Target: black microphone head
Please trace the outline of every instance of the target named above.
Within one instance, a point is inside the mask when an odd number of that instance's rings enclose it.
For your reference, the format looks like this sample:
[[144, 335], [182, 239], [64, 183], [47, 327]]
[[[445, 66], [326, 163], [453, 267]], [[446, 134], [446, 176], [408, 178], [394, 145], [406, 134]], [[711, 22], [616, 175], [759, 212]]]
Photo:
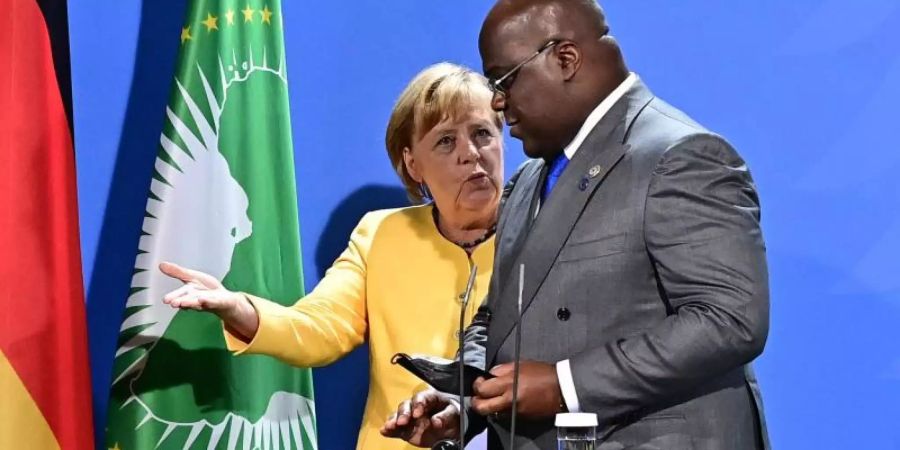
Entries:
[[462, 448], [457, 441], [448, 439], [440, 441], [430, 448], [433, 450], [462, 450]]

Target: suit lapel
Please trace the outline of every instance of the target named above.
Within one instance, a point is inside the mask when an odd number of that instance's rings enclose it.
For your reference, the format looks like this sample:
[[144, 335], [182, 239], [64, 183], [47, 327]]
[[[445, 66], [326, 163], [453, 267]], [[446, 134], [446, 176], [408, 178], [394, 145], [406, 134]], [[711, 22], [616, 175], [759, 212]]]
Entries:
[[[531, 226], [520, 230], [524, 236], [516, 240], [520, 244], [516, 250], [503, 258], [511, 262], [502, 262], [502, 271], [498, 275], [502, 277], [496, 304], [491, 306], [495, 312], [489, 331], [486, 363], [491, 366], [502, 343], [511, 332], [517, 321], [518, 285], [518, 268], [520, 264], [525, 264], [525, 274], [522, 311], [526, 311], [546, 278], [558, 255], [593, 194], [630, 148], [624, 143], [628, 128], [634, 119], [653, 97], [639, 82], [618, 102], [610, 110], [587, 137], [562, 175]], [[523, 204], [516, 205], [529, 214], [527, 224], [533, 216], [533, 207], [540, 192], [538, 181], [543, 179], [544, 170], [540, 170], [540, 176], [534, 176], [535, 186], [529, 186], [531, 208], [525, 208]]]
[[534, 160], [525, 168], [517, 181], [513, 192], [508, 199], [498, 223], [498, 241], [496, 255], [509, 255], [511, 256], [499, 258], [496, 273], [499, 281], [505, 279], [504, 274], [508, 274], [510, 269], [533, 222], [534, 212], [537, 205], [535, 194], [541, 185], [546, 173], [546, 165], [543, 160]]

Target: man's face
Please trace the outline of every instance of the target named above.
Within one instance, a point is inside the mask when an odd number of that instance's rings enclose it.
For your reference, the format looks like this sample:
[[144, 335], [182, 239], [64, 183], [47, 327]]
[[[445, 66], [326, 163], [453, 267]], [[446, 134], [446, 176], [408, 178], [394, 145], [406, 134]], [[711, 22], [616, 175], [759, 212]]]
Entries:
[[549, 41], [509, 29], [487, 34], [480, 47], [484, 73], [489, 79], [495, 80], [505, 75], [523, 61], [529, 60], [502, 83], [503, 91], [495, 93], [492, 103], [493, 109], [503, 112], [512, 136], [522, 141], [526, 155], [533, 158], [551, 158], [558, 154], [566, 143], [560, 142], [558, 116], [553, 113], [566, 106], [562, 102], [562, 81], [554, 68], [556, 57], [553, 45], [545, 49], [532, 59], [528, 60]]

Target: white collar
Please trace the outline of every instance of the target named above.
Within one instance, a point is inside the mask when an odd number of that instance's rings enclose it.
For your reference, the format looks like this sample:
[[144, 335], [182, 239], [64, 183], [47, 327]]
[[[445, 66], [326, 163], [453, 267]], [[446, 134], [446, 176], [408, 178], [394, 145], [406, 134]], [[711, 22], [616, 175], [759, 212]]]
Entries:
[[603, 100], [599, 104], [588, 116], [573, 140], [564, 148], [564, 153], [570, 161], [590, 132], [594, 129], [597, 124], [608, 112], [617, 101], [621, 99], [624, 95], [636, 82], [638, 78], [634, 72], [630, 72], [627, 78], [617, 87]]

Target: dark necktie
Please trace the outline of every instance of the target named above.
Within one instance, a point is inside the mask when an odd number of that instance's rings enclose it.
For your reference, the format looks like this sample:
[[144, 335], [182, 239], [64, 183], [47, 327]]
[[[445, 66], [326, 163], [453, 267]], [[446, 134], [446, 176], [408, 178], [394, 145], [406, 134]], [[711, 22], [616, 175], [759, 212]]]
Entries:
[[550, 163], [550, 165], [541, 194], [541, 201], [544, 202], [547, 198], [557, 181], [568, 164], [569, 160], [563, 152]]

